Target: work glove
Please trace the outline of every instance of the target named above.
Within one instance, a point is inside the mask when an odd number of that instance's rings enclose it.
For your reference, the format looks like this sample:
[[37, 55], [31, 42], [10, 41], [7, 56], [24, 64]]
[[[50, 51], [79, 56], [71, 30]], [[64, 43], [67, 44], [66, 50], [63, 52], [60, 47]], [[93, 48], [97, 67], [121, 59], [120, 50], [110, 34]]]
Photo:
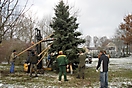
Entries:
[[68, 68], [69, 66], [70, 65], [65, 66]]
[[14, 59], [15, 57], [15, 59], [19, 57], [16, 55], [15, 55]]

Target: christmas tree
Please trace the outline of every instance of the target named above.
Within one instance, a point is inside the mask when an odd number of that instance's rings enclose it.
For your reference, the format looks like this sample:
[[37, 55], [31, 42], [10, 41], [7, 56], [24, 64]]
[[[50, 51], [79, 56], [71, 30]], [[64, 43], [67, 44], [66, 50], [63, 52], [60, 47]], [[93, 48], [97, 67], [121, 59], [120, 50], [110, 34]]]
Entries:
[[77, 18], [73, 16], [71, 16], [69, 10], [70, 12], [69, 6], [64, 4], [63, 0], [61, 0], [54, 10], [55, 10], [55, 17], [53, 17], [53, 19], [50, 25], [50, 26], [53, 30], [54, 31], [54, 35], [53, 36], [54, 40], [50, 49], [50, 52], [59, 52], [60, 50], [64, 52], [67, 56], [69, 60], [70, 63], [76, 62], [77, 60], [77, 54], [79, 51], [78, 45], [83, 44], [81, 43], [85, 43], [85, 40], [78, 37], [82, 35], [81, 33], [77, 31], [79, 25], [77, 22], [76, 24]]

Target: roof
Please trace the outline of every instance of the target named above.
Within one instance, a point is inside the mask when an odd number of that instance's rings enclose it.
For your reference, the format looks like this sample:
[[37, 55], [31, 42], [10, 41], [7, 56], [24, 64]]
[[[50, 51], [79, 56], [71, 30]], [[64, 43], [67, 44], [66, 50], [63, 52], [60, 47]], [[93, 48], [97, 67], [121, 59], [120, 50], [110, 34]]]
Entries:
[[95, 47], [88, 47], [89, 50], [99, 50]]
[[105, 46], [110, 47], [115, 47], [116, 45], [112, 42], [109, 43]]

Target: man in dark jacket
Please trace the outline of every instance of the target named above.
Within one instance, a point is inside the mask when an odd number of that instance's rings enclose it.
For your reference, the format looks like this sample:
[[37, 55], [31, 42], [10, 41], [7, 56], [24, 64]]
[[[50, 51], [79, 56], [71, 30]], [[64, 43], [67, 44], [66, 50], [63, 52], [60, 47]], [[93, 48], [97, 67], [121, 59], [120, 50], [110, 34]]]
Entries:
[[68, 63], [68, 61], [66, 55], [63, 55], [63, 51], [59, 51], [59, 55], [57, 57], [56, 61], [58, 65], [59, 69], [59, 82], [61, 82], [62, 73], [64, 76], [64, 81], [69, 81], [67, 80], [66, 71], [66, 67]]
[[81, 76], [84, 80], [84, 76], [85, 64], [86, 55], [81, 51], [80, 50], [79, 59], [78, 72], [78, 76], [76, 77], [80, 79]]
[[30, 77], [32, 77], [32, 72], [34, 67], [35, 77], [37, 77], [37, 66], [38, 58], [35, 52], [36, 51], [31, 51], [32, 56], [31, 56], [30, 60], [29, 60], [31, 65], [30, 68]]
[[[35, 51], [36, 49], [36, 47], [34, 47], [30, 48], [28, 51], [27, 49], [28, 52], [27, 53], [28, 57], [26, 62], [24, 62], [28, 64], [28, 68], [27, 73], [30, 73], [30, 65], [31, 65], [29, 60], [31, 59], [32, 55], [32, 51]], [[35, 44], [32, 40], [31, 43], [28, 44], [27, 48], [28, 48], [34, 45]]]
[[105, 55], [103, 51], [100, 51], [100, 57], [98, 61], [98, 64], [96, 68], [96, 71], [98, 71], [99, 66], [100, 68], [100, 85], [101, 87], [99, 88], [108, 88], [108, 70], [109, 58]]

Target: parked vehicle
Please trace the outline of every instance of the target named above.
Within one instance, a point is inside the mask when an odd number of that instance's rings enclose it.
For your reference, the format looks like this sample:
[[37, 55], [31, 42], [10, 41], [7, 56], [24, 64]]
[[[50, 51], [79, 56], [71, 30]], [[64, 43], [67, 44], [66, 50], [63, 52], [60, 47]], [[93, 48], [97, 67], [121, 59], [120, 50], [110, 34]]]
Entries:
[[87, 55], [87, 56], [85, 60], [86, 65], [87, 64], [91, 64], [92, 62], [92, 56], [91, 55]]

